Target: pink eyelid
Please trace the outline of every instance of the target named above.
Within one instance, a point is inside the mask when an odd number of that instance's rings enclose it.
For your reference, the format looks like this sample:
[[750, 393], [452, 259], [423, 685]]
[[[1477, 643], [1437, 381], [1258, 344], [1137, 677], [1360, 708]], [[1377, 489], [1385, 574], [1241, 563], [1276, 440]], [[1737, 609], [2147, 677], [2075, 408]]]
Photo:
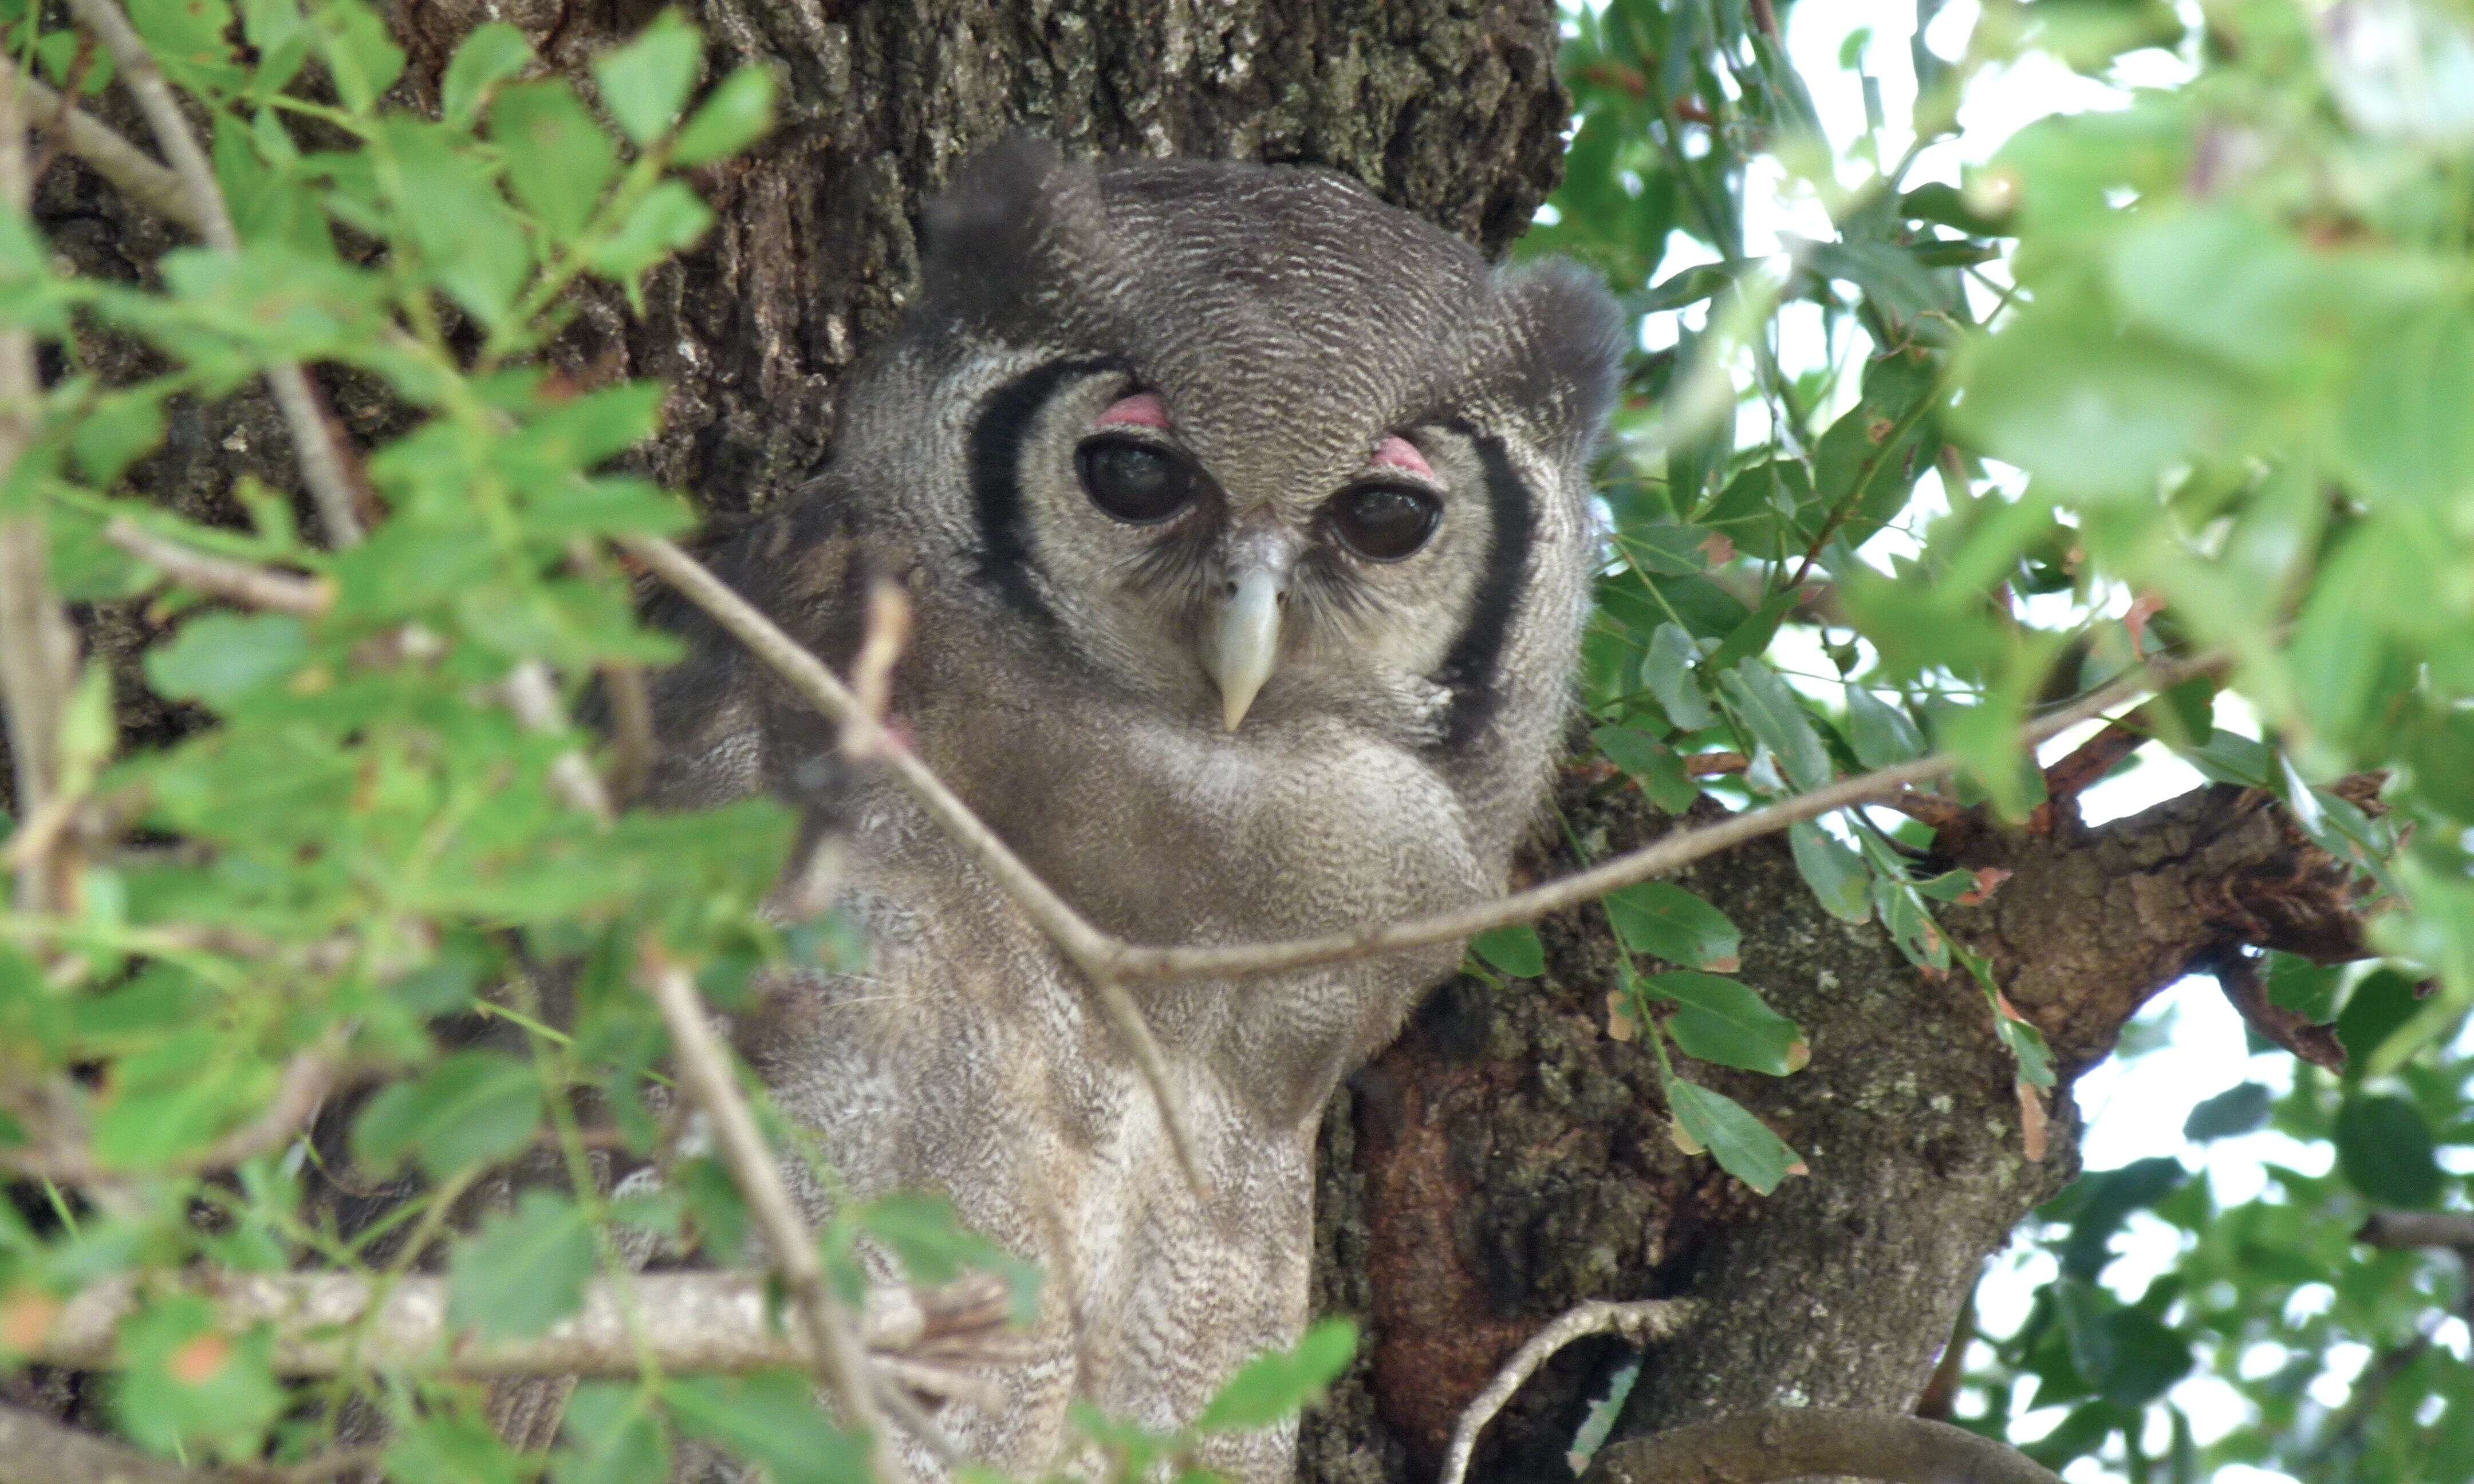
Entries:
[[[1170, 425], [1165, 406], [1156, 394], [1137, 393], [1120, 398], [1099, 414], [1094, 427], [1142, 427], [1167, 432]], [[1387, 435], [1378, 442], [1369, 461], [1368, 467], [1395, 469], [1430, 480], [1437, 478], [1430, 465], [1415, 445], [1397, 435]]]
[[1141, 393], [1123, 397], [1104, 411], [1096, 420], [1096, 427], [1137, 426], [1166, 431], [1170, 426], [1164, 405], [1155, 394]]
[[1416, 446], [1397, 435], [1387, 435], [1378, 443], [1370, 461], [1370, 468], [1395, 468], [1431, 480], [1436, 477], [1430, 466]]

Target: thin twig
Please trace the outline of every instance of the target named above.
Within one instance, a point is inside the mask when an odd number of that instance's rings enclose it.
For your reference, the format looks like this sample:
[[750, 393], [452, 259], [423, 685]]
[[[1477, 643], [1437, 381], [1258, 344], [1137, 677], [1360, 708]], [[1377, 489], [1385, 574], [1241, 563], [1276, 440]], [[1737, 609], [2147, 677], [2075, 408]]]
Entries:
[[[510, 708], [526, 730], [552, 736], [567, 730], [567, 720], [547, 666], [539, 660], [523, 660], [513, 668], [502, 686]], [[608, 825], [615, 815], [606, 788], [581, 749], [568, 749], [553, 759], [548, 778], [551, 790], [560, 800]]]
[[[192, 208], [192, 224], [211, 249], [237, 255], [242, 245], [210, 164], [188, 127], [179, 104], [147, 47], [113, 0], [67, 0], [71, 14], [109, 50]], [[358, 543], [363, 534], [345, 460], [315, 392], [299, 364], [279, 361], [265, 374], [293, 439], [298, 461], [330, 543], [340, 549]]]
[[1539, 1368], [1564, 1348], [1586, 1336], [1616, 1332], [1638, 1347], [1671, 1336], [1690, 1314], [1691, 1301], [1644, 1300], [1628, 1302], [1595, 1301], [1579, 1304], [1529, 1338], [1464, 1411], [1457, 1425], [1440, 1477], [1440, 1484], [1462, 1484], [1476, 1445], [1485, 1428]]
[[101, 533], [108, 542], [161, 572], [165, 576], [206, 594], [252, 608], [307, 618], [320, 617], [331, 608], [336, 593], [332, 583], [321, 576], [304, 576], [198, 551], [150, 532], [125, 516], [115, 516]]
[[1101, 1010], [1128, 1050], [1162, 1117], [1188, 1183], [1199, 1192], [1209, 1188], [1180, 1087], [1168, 1073], [1166, 1058], [1113, 965], [1125, 945], [1089, 924], [1022, 860], [915, 754], [896, 742], [885, 725], [821, 662], [677, 545], [657, 538], [628, 538], [621, 544], [653, 573], [704, 611], [820, 712], [844, 730], [845, 745], [881, 760], [946, 832], [988, 874], [1092, 984]]
[[[647, 948], [644, 980], [671, 1037], [679, 1085], [710, 1119], [719, 1154], [768, 1245], [813, 1356], [814, 1372], [842, 1405], [846, 1421], [875, 1438], [882, 1434], [882, 1416], [856, 1328], [829, 1284], [813, 1235], [793, 1203], [779, 1167], [733, 1077], [728, 1059], [706, 1017], [703, 1000], [687, 969]], [[895, 1454], [879, 1449], [880, 1466], [893, 1465]]]
[[2385, 1210], [2374, 1212], [2355, 1234], [2355, 1240], [2373, 1247], [2385, 1249], [2451, 1248], [2474, 1255], [2474, 1213]]
[[[178, 1177], [222, 1172], [288, 1144], [306, 1128], [323, 1105], [343, 1083], [350, 1068], [342, 1054], [350, 1028], [338, 1026], [286, 1064], [274, 1097], [258, 1115], [195, 1154], [145, 1173]], [[0, 1169], [22, 1179], [48, 1179], [60, 1185], [90, 1185], [126, 1178], [131, 1172], [110, 1171], [98, 1166], [85, 1149], [62, 1150], [0, 1149]]]
[[[1485, 930], [1527, 922], [1651, 878], [1801, 822], [1855, 805], [1896, 801], [1917, 786], [1953, 776], [1965, 765], [1956, 754], [1941, 754], [1854, 778], [1698, 828], [1682, 830], [1591, 869], [1487, 903], [1344, 933], [1268, 943], [1221, 946], [1142, 947], [1124, 943], [1093, 926], [1028, 866], [917, 755], [898, 745], [830, 670], [747, 601], [673, 543], [655, 538], [625, 538], [623, 546], [653, 573], [704, 611], [811, 705], [880, 754], [898, 780], [1099, 991], [1100, 1004], [1133, 1052], [1194, 1185], [1205, 1188], [1179, 1089], [1166, 1074], [1166, 1062], [1131, 999], [1107, 993], [1105, 984], [1249, 976], [1461, 941]], [[2075, 724], [2140, 696], [2221, 669], [2227, 658], [2215, 652], [2195, 658], [2152, 662], [2024, 727], [2021, 740], [2029, 749]]]
[[19, 71], [16, 79], [25, 98], [49, 114], [52, 122], [45, 125], [48, 133], [56, 127], [68, 151], [142, 209], [204, 236], [204, 222], [179, 178], [77, 106], [67, 97]]

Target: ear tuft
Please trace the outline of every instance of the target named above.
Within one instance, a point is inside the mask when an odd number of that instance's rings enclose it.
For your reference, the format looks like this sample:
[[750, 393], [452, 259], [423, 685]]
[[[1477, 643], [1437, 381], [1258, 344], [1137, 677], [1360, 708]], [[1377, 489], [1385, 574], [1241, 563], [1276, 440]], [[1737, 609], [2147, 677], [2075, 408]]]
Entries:
[[1558, 258], [1505, 272], [1496, 280], [1503, 297], [1511, 352], [1507, 389], [1513, 400], [1538, 421], [1544, 439], [1575, 459], [1587, 458], [1601, 435], [1616, 395], [1625, 347], [1623, 313], [1599, 277], [1573, 262]]
[[1025, 312], [1059, 296], [1070, 282], [1070, 269], [1104, 251], [1106, 216], [1091, 167], [1066, 160], [1055, 143], [1019, 132], [971, 157], [926, 213], [922, 297], [935, 309], [1001, 334], [1024, 328]]

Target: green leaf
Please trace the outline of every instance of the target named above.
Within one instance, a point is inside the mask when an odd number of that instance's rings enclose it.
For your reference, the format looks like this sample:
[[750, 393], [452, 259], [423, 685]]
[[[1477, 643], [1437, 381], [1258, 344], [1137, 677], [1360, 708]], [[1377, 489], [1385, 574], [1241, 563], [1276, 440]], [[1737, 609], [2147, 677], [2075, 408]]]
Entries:
[[1309, 1328], [1292, 1351], [1268, 1352], [1247, 1363], [1219, 1389], [1193, 1424], [1195, 1431], [1209, 1433], [1258, 1429], [1284, 1421], [1320, 1397], [1347, 1367], [1357, 1349], [1356, 1325], [1346, 1318], [1325, 1318]]
[[323, 54], [345, 108], [359, 114], [368, 112], [403, 71], [406, 54], [395, 42], [385, 20], [362, 0], [324, 0], [317, 12]]
[[195, 700], [222, 709], [297, 670], [307, 658], [307, 637], [303, 621], [290, 615], [267, 613], [246, 615], [219, 612], [202, 615], [184, 624], [171, 644], [146, 652], [145, 668], [155, 689], [173, 700]]
[[436, 1411], [396, 1422], [383, 1462], [389, 1477], [399, 1479], [455, 1480], [460, 1484], [520, 1484], [529, 1473], [484, 1416], [466, 1409]]
[[2430, 1126], [2415, 1104], [2400, 1095], [2357, 1093], [2339, 1110], [2333, 1133], [2339, 1168], [2349, 1184], [2374, 1203], [2396, 1208], [2426, 1209], [2438, 1206], [2444, 1185]]
[[694, 1376], [674, 1379], [664, 1394], [672, 1418], [687, 1435], [725, 1447], [741, 1459], [766, 1467], [774, 1484], [873, 1484], [864, 1450], [857, 1439], [837, 1429], [822, 1411], [810, 1378], [797, 1372], [765, 1372], [742, 1377]]
[[1919, 758], [1926, 753], [1923, 736], [1904, 709], [1882, 702], [1867, 687], [1850, 681], [1846, 685], [1849, 743], [1864, 768], [1878, 770]]
[[497, 85], [520, 75], [533, 60], [531, 46], [521, 31], [503, 21], [491, 21], [476, 28], [461, 42], [446, 70], [441, 83], [442, 115], [448, 125], [468, 130], [477, 121]]
[[532, 1068], [510, 1056], [488, 1050], [469, 1050], [450, 1055], [418, 1081], [390, 1086], [374, 1097], [355, 1122], [351, 1141], [354, 1159], [379, 1172], [392, 1171], [409, 1153], [432, 1179], [444, 1181], [469, 1167], [504, 1161], [531, 1142], [542, 1114], [542, 1084]]
[[1686, 731], [1697, 731], [1715, 725], [1717, 716], [1704, 697], [1696, 672], [1701, 656], [1696, 640], [1684, 628], [1671, 622], [1660, 625], [1652, 636], [1642, 662], [1642, 680], [1677, 726]]
[[1609, 894], [1602, 901], [1618, 939], [1630, 950], [1653, 955], [1673, 964], [1726, 972], [1737, 967], [1741, 936], [1730, 918], [1703, 898], [1669, 882], [1650, 881], [1624, 887]]
[[2340, 457], [2359, 491], [2370, 498], [2418, 502], [2438, 508], [2459, 508], [2474, 491], [2474, 420], [2464, 414], [2474, 403], [2474, 311], [2462, 307], [2420, 316], [2397, 327], [2370, 357], [2336, 423]]
[[715, 162], [738, 154], [769, 131], [773, 124], [777, 84], [770, 69], [758, 63], [739, 68], [717, 85], [679, 132], [670, 153], [672, 162], [684, 168]]
[[272, 1375], [272, 1331], [262, 1327], [239, 1336], [228, 1335], [219, 1326], [211, 1304], [202, 1295], [177, 1294], [149, 1303], [121, 1325], [117, 1358], [123, 1370], [109, 1390], [118, 1424], [132, 1439], [159, 1453], [170, 1455], [202, 1443], [235, 1460], [255, 1460], [266, 1430], [284, 1408], [287, 1396]]
[[641, 1386], [620, 1382], [589, 1380], [578, 1383], [567, 1405], [562, 1423], [565, 1445], [553, 1458], [550, 1475], [559, 1484], [667, 1484], [671, 1475], [672, 1448], [670, 1435]]
[[1758, 658], [1748, 658], [1721, 675], [1722, 689], [1759, 745], [1769, 750], [1788, 782], [1801, 792], [1828, 784], [1832, 775], [1829, 756], [1809, 715], [1787, 684]]
[[703, 49], [700, 34], [673, 11], [665, 11], [631, 42], [594, 60], [594, 69], [603, 104], [634, 143], [645, 146], [667, 132], [684, 105], [699, 72]]
[[2416, 1017], [2422, 1003], [2416, 982], [2391, 967], [2383, 967], [2364, 976], [2353, 988], [2336, 1020], [2338, 1035], [2346, 1053], [2348, 1076], [2359, 1077], [2399, 1029]]
[[1527, 924], [1516, 924], [1477, 934], [1470, 942], [1470, 948], [1480, 959], [1505, 973], [1519, 978], [1537, 978], [1544, 973], [1545, 958], [1543, 945], [1534, 927]]
[[1670, 971], [1651, 975], [1639, 982], [1649, 993], [1684, 1006], [1666, 1024], [1678, 1048], [1698, 1060], [1780, 1076], [1788, 1075], [1808, 1062], [1808, 1048], [1797, 1024], [1767, 1007], [1756, 991], [1738, 980], [1691, 971]]
[[1670, 1108], [1680, 1129], [1697, 1148], [1708, 1151], [1723, 1169], [1764, 1196], [1771, 1193], [1787, 1175], [1807, 1172], [1800, 1156], [1749, 1112], [1726, 1095], [1672, 1075], [1661, 1079]]
[[499, 96], [491, 113], [491, 136], [500, 149], [507, 180], [517, 201], [532, 211], [554, 241], [568, 242], [581, 235], [618, 167], [613, 145], [568, 84], [560, 81], [508, 86]]
[[691, 190], [678, 180], [665, 180], [648, 192], [612, 234], [590, 245], [586, 255], [594, 273], [626, 286], [632, 298], [643, 274], [669, 255], [693, 246], [713, 224], [713, 211]]
[[476, 1233], [454, 1249], [449, 1262], [449, 1321], [489, 1339], [517, 1339], [534, 1336], [579, 1311], [595, 1258], [593, 1232], [580, 1207], [567, 1198], [546, 1190], [523, 1190], [515, 1210], [487, 1219]]
[[1801, 874], [1825, 908], [1833, 916], [1851, 922], [1867, 922], [1872, 917], [1871, 874], [1860, 855], [1815, 824], [1802, 821], [1789, 827], [1791, 852]]
[[1644, 732], [1618, 725], [1595, 728], [1591, 737], [1602, 752], [1643, 788], [1644, 792], [1661, 810], [1671, 815], [1681, 815], [1701, 794], [1700, 786], [1686, 772], [1683, 758], [1671, 748]]
[[2336, 1017], [2339, 993], [2344, 977], [2341, 966], [2320, 966], [2292, 953], [2270, 951], [2265, 978], [2269, 1000], [2274, 1006], [2303, 1015], [2315, 1024], [2326, 1024]]
[[2200, 1142], [2250, 1133], [2266, 1125], [2272, 1099], [2268, 1089], [2261, 1083], [2246, 1081], [2197, 1104], [2186, 1119], [2183, 1132], [2186, 1138]]
[[117, 482], [130, 464], [154, 449], [163, 440], [167, 421], [158, 396], [149, 389], [105, 395], [71, 428], [70, 448], [78, 464], [95, 486], [108, 489]]

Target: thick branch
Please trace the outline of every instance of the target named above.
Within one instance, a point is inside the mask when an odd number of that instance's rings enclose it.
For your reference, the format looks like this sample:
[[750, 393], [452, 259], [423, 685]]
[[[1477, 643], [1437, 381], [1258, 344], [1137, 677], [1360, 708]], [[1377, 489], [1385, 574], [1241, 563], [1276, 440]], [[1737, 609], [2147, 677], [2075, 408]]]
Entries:
[[721, 1157], [773, 1254], [775, 1266], [788, 1289], [816, 1374], [843, 1405], [845, 1420], [874, 1435], [883, 1429], [858, 1335], [828, 1282], [813, 1235], [794, 1206], [776, 1161], [737, 1087], [727, 1056], [708, 1021], [701, 996], [686, 969], [647, 953], [646, 985], [670, 1034], [679, 1082], [684, 1091], [709, 1117]]
[[[190, 131], [180, 106], [146, 46], [113, 0], [67, 0], [72, 15], [109, 51], [191, 207], [192, 224], [210, 248], [237, 255], [242, 245], [210, 164]], [[300, 365], [284, 361], [268, 369], [267, 380], [291, 433], [298, 461], [331, 544], [340, 547], [357, 544], [363, 534], [342, 453], [315, 392]]]
[[[378, 1282], [359, 1273], [217, 1273], [195, 1285], [214, 1304], [221, 1328], [234, 1332], [262, 1323], [274, 1329], [273, 1368], [287, 1376], [329, 1376], [357, 1368], [422, 1369], [464, 1379], [566, 1376], [634, 1377], [647, 1353], [667, 1371], [735, 1374], [788, 1366], [813, 1368], [815, 1351], [802, 1330], [784, 1331], [765, 1274], [746, 1272], [670, 1272], [635, 1275], [632, 1291], [645, 1328], [645, 1349], [638, 1349], [627, 1328], [628, 1294], [607, 1279], [589, 1283], [581, 1311], [528, 1339], [487, 1341], [449, 1326], [447, 1280], [423, 1276], [400, 1278], [372, 1315]], [[975, 1276], [935, 1290], [876, 1289], [855, 1331], [854, 1350], [890, 1360], [931, 1363], [980, 1348], [1007, 1319], [1007, 1291], [994, 1278]], [[118, 1329], [140, 1301], [137, 1280], [124, 1277], [82, 1290], [60, 1309], [28, 1357], [45, 1363], [94, 1370], [115, 1365]]]
[[1584, 1484], [1777, 1484], [1805, 1477], [1845, 1475], [1898, 1484], [2060, 1484], [2059, 1477], [2005, 1445], [1953, 1425], [1909, 1416], [1824, 1408], [1783, 1408], [1716, 1419], [1605, 1448], [1597, 1455]]

